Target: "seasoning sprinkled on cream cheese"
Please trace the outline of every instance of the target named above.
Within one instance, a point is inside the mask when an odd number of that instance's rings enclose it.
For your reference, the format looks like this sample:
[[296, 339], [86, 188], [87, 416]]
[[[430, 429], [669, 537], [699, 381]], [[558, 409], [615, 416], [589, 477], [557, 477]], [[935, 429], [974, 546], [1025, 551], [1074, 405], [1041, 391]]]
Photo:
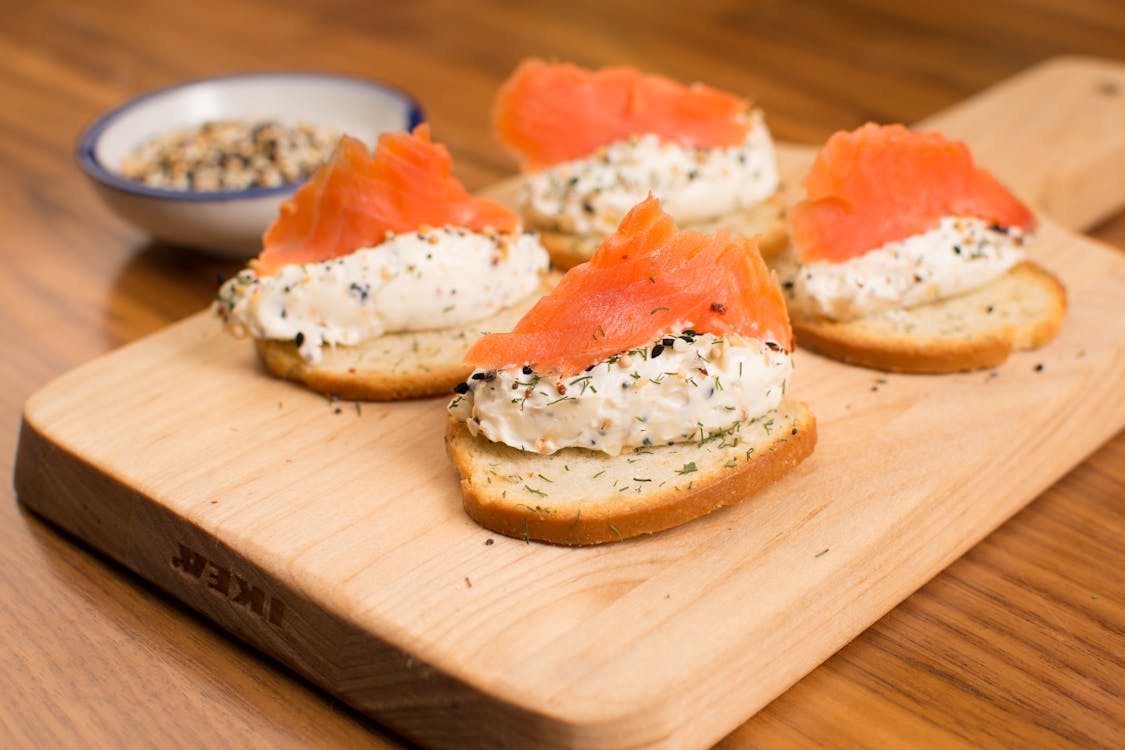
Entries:
[[895, 308], [907, 308], [964, 293], [985, 285], [1002, 275], [1026, 256], [1023, 247], [1028, 235], [1017, 227], [1002, 227], [977, 218], [945, 217], [935, 229], [894, 242], [847, 261], [837, 263], [822, 261], [800, 264], [791, 256], [783, 261], [778, 270], [791, 312], [804, 317], [822, 316], [836, 320], [848, 320]]
[[260, 277], [251, 269], [244, 270], [221, 286], [215, 307], [232, 333], [260, 338], [295, 341], [304, 360], [320, 362], [322, 345], [355, 345], [385, 333], [442, 329], [485, 318], [535, 292], [548, 265], [548, 257], [534, 234], [480, 234], [463, 228], [448, 227], [388, 236], [384, 242], [325, 262], [285, 266], [272, 275]]
[[573, 446], [612, 454], [681, 442], [709, 443], [714, 440], [736, 440], [741, 425], [767, 414], [780, 403], [792, 372], [792, 357], [779, 345], [739, 337], [696, 334], [690, 330], [665, 335], [646, 347], [628, 351], [599, 362], [576, 376], [561, 378], [525, 367], [475, 371], [459, 388], [448, 408], [454, 417], [465, 422], [470, 433], [523, 450], [545, 454]]
[[754, 114], [751, 130], [742, 145], [714, 148], [692, 148], [661, 140], [657, 135], [644, 135], [607, 145], [588, 158], [567, 162], [529, 176], [524, 184], [527, 213], [533, 225], [573, 234], [612, 234], [622, 217], [651, 191], [662, 200], [664, 208], [680, 222], [704, 221], [760, 202], [776, 192], [779, 180], [774, 145], [759, 112]]

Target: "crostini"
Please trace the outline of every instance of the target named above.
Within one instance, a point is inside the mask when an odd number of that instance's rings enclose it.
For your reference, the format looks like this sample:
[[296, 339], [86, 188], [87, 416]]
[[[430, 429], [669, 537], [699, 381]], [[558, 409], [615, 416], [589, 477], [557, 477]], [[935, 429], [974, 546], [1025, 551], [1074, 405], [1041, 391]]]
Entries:
[[521, 64], [500, 89], [494, 106], [494, 128], [499, 139], [520, 157], [525, 174], [521, 202], [526, 220], [539, 231], [556, 267], [567, 268], [587, 260], [630, 208], [652, 191], [681, 226], [705, 230], [723, 226], [747, 235], [760, 235], [760, 251], [767, 256], [784, 246], [785, 235], [775, 150], [760, 110], [751, 110], [743, 98], [698, 84], [688, 86], [627, 67], [612, 67], [592, 72], [570, 64], [551, 64], [531, 58]]
[[1034, 349], [1050, 341], [1060, 329], [1066, 310], [1066, 291], [1052, 274], [1028, 258], [1027, 247], [1037, 226], [1033, 213], [988, 172], [975, 165], [967, 146], [934, 132], [912, 132], [901, 125], [866, 125], [852, 132], [841, 132], [831, 136], [805, 180], [807, 197], [791, 209], [788, 219], [791, 247], [776, 260], [799, 343], [831, 358], [882, 370], [921, 373], [940, 373], [991, 367], [1003, 362], [1013, 349]]
[[534, 233], [523, 233], [518, 216], [494, 201], [472, 197], [451, 174], [451, 159], [445, 147], [431, 141], [428, 125], [420, 125], [412, 132], [383, 133], [373, 154], [358, 140], [345, 136], [328, 161], [281, 207], [279, 217], [264, 235], [261, 256], [219, 289], [215, 307], [230, 332], [254, 337], [262, 363], [274, 375], [300, 382], [317, 392], [349, 399], [386, 400], [444, 394], [469, 373], [462, 359], [481, 332], [508, 329], [546, 290], [543, 279], [550, 260]]
[[577, 266], [509, 332], [486, 335], [471, 347], [466, 360], [475, 368], [451, 401], [446, 449], [460, 474], [465, 511], [482, 526], [513, 537], [572, 545], [612, 542], [673, 527], [726, 505], [737, 503], [791, 470], [811, 453], [816, 443], [816, 421], [807, 407], [790, 396], [792, 333], [779, 286], [750, 239], [722, 229], [713, 234], [678, 229], [652, 196], [627, 213], [616, 232], [605, 240], [589, 262]]

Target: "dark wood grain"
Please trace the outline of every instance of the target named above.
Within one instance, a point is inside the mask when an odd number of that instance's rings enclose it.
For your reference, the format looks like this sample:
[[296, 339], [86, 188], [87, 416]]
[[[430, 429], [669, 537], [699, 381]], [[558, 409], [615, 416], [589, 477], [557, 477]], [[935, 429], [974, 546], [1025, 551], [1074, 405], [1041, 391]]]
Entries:
[[[383, 78], [411, 90], [422, 100], [467, 185], [478, 189], [509, 173], [513, 165], [489, 135], [488, 110], [494, 88], [521, 57], [534, 53], [595, 65], [619, 62], [748, 93], [763, 107], [778, 138], [809, 143], [868, 119], [915, 121], [1054, 54], [1077, 53], [1125, 57], [1125, 6], [1112, 0], [909, 3], [878, 2], [504, 3], [429, 2], [387, 3], [239, 0], [180, 3], [20, 1], [5, 3], [0, 42], [0, 246], [6, 272], [0, 279], [0, 453], [9, 476], [22, 404], [35, 388], [69, 368], [202, 308], [213, 293], [215, 275], [235, 266], [153, 243], [108, 213], [86, 185], [71, 157], [75, 134], [98, 112], [135, 93], [191, 77], [248, 69], [324, 68]], [[1119, 435], [1016, 517], [724, 741], [728, 748], [796, 746], [1115, 747], [1125, 742], [1125, 546], [1125, 438]], [[0, 746], [151, 746], [155, 745], [385, 747], [398, 745], [376, 727], [214, 628], [121, 569], [56, 533], [20, 509], [8, 488], [0, 515]], [[1125, 248], [1125, 216], [1093, 233]]]

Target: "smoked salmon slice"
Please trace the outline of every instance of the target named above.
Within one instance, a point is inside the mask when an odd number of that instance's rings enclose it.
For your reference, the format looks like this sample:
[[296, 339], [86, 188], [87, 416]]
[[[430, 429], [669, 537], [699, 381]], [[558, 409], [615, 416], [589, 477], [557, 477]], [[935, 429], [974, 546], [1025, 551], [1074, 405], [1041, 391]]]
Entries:
[[1034, 228], [1034, 215], [989, 172], [975, 165], [967, 145], [935, 132], [913, 132], [900, 125], [881, 126], [869, 123], [851, 132], [841, 131], [830, 137], [805, 179], [807, 198], [790, 210], [789, 229], [794, 248], [803, 262], [821, 261], [842, 262], [892, 242], [936, 228], [944, 216], [963, 216], [979, 218], [999, 225]]
[[263, 251], [252, 265], [259, 275], [269, 275], [284, 265], [325, 261], [382, 242], [387, 232], [400, 233], [416, 231], [423, 226], [455, 226], [480, 231], [490, 227], [499, 232], [515, 231], [521, 223], [517, 215], [494, 201], [471, 196], [460, 182], [451, 176], [451, 158], [445, 146], [431, 142], [429, 126], [423, 122], [412, 133], [391, 132], [380, 135], [373, 155], [360, 140], [344, 136], [330, 157], [295, 194], [281, 205], [279, 216], [263, 235]]
[[734, 334], [765, 341], [773, 341], [788, 350], [792, 349], [792, 333], [780, 286], [757, 251], [757, 238], [732, 237], [726, 228], [713, 234], [677, 229], [673, 219], [663, 211], [658, 200], [651, 195], [625, 215], [615, 234], [606, 239], [588, 262], [570, 269], [553, 292], [540, 300], [508, 333], [493, 333], [480, 338], [467, 354], [466, 362], [472, 366], [491, 369], [529, 365], [542, 372], [554, 371], [565, 377], [623, 351], [647, 345], [662, 335], [692, 328], [699, 333]]
[[637, 135], [652, 134], [687, 147], [735, 146], [744, 142], [751, 126], [747, 118], [749, 103], [742, 98], [699, 84], [686, 86], [665, 77], [643, 74], [632, 67], [618, 66], [591, 72], [571, 64], [550, 64], [538, 59], [529, 59], [520, 64], [498, 92], [492, 119], [497, 137], [521, 156], [524, 170], [537, 170], [565, 161], [587, 157], [599, 147]]

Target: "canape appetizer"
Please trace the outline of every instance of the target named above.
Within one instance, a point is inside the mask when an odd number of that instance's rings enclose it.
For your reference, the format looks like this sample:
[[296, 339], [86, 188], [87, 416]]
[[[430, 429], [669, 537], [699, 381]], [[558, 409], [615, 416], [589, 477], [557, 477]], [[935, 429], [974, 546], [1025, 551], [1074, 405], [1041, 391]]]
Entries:
[[264, 235], [264, 250], [250, 266], [224, 284], [217, 295], [216, 309], [232, 333], [253, 336], [265, 367], [275, 375], [304, 383], [315, 391], [350, 399], [385, 400], [443, 394], [469, 374], [463, 358], [481, 332], [507, 329], [539, 298], [549, 258], [534, 234], [522, 232], [519, 217], [496, 202], [471, 196], [451, 174], [451, 159], [444, 146], [431, 142], [428, 125], [422, 124], [414, 132], [383, 133], [373, 154], [360, 141], [345, 136], [326, 164], [281, 207], [279, 217]]
[[1027, 246], [1037, 225], [1033, 213], [988, 172], [976, 166], [966, 145], [933, 132], [912, 132], [900, 125], [880, 126], [870, 123], [854, 131], [834, 134], [818, 156], [805, 182], [808, 197], [789, 212], [790, 249], [777, 264], [799, 343], [825, 355], [872, 368], [904, 372], [937, 373], [991, 367], [1005, 360], [1012, 350], [1041, 347], [1058, 333], [1067, 308], [1065, 290], [1053, 275], [1027, 258]]
[[605, 240], [589, 262], [576, 267], [509, 332], [489, 334], [472, 346], [466, 359], [475, 368], [450, 404], [447, 451], [461, 475], [465, 509], [479, 524], [506, 535], [563, 544], [610, 542], [673, 527], [726, 505], [737, 503], [788, 472], [810, 454], [816, 442], [816, 421], [806, 406], [790, 398], [792, 335], [780, 288], [756, 249], [756, 240], [719, 230], [713, 234], [678, 229], [652, 196], [627, 213], [616, 232]]
[[589, 259], [602, 240], [611, 233], [628, 210], [652, 191], [681, 226], [710, 230], [722, 224], [747, 235], [761, 234], [760, 249], [767, 255], [784, 246], [785, 234], [780, 199], [776, 197], [778, 174], [773, 142], [760, 114], [742, 98], [698, 84], [688, 86], [627, 67], [613, 67], [591, 72], [569, 64], [552, 64], [531, 58], [520, 65], [499, 91], [494, 110], [494, 126], [499, 139], [519, 155], [526, 174], [521, 202], [526, 220], [539, 231], [555, 265], [565, 269]]

